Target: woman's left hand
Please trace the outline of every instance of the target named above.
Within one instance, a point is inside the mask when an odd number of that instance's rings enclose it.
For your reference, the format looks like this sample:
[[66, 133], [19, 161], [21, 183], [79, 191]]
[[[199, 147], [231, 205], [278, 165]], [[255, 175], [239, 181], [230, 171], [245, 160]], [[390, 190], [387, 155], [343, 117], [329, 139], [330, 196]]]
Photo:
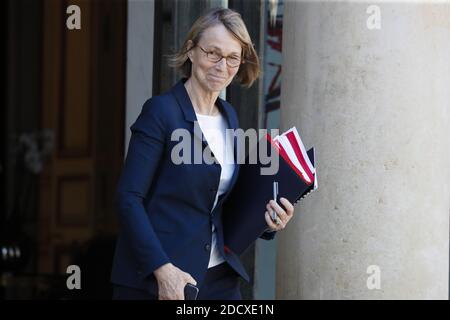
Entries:
[[[283, 197], [279, 199], [283, 205], [285, 209], [282, 208], [278, 203], [271, 199], [266, 206], [267, 211], [265, 213], [265, 218], [268, 225], [271, 231], [279, 231], [284, 229], [289, 221], [293, 216], [294, 211], [294, 207], [290, 201]], [[272, 211], [275, 211], [276, 215], [276, 222], [272, 220], [271, 215]]]

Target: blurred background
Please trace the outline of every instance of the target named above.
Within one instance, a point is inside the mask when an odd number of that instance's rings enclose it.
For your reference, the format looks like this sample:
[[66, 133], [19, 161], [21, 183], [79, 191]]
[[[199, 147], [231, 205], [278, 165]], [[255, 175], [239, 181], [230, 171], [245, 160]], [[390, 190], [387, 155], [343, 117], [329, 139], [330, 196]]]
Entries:
[[[248, 90], [232, 84], [223, 95], [237, 108], [242, 128], [275, 128], [279, 126], [283, 1], [235, 0], [156, 1], [148, 0], [7, 0], [1, 2], [4, 40], [6, 48], [2, 66], [4, 70], [3, 105], [1, 109], [0, 188], [0, 297], [4, 299], [107, 299], [111, 298], [110, 270], [118, 228], [113, 199], [129, 138], [129, 126], [134, 122], [145, 100], [170, 88], [180, 77], [166, 65], [166, 55], [177, 51], [194, 20], [207, 8], [219, 6], [234, 8], [242, 14], [263, 64], [263, 77]], [[275, 294], [275, 241], [269, 243], [259, 240], [242, 258], [255, 281], [252, 285], [242, 284], [244, 299], [273, 298]], [[67, 267], [73, 264], [80, 266], [82, 274], [81, 290], [67, 290]], [[80, 29], [69, 28], [74, 11], [67, 10], [72, 4], [80, 7]]]

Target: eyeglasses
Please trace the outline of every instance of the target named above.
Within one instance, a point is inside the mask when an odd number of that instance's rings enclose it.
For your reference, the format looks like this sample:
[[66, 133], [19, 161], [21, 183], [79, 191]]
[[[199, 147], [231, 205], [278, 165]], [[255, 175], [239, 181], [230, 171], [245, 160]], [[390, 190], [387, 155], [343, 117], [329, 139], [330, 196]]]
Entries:
[[241, 58], [235, 55], [228, 56], [224, 56], [219, 53], [216, 51], [212, 50], [208, 51], [202, 48], [201, 46], [197, 45], [201, 50], [205, 53], [208, 60], [214, 63], [218, 63], [220, 61], [224, 58], [226, 59], [226, 63], [229, 67], [233, 68], [238, 67], [241, 63]]

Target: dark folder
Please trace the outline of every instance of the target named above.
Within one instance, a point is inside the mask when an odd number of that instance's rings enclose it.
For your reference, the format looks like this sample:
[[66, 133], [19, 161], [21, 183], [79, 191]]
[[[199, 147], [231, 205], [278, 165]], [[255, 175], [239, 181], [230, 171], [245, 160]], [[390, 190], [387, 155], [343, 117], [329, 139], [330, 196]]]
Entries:
[[[254, 148], [252, 152], [257, 152], [262, 143], [267, 143], [267, 150], [271, 150], [279, 159], [279, 170], [273, 175], [261, 175], [260, 169], [270, 165], [263, 165], [259, 160], [254, 164], [250, 164], [248, 161], [250, 154], [246, 159], [244, 164], [240, 164], [240, 170], [238, 179], [233, 189], [224, 204], [223, 216], [224, 238], [225, 245], [235, 253], [240, 255], [254, 242], [263, 234], [268, 227], [265, 218], [266, 205], [273, 197], [273, 182], [278, 182], [278, 192], [277, 203], [283, 207], [280, 201], [281, 196], [287, 199], [293, 204], [299, 201], [314, 190], [314, 183], [308, 184], [302, 179], [298, 175], [287, 161], [279, 154], [270, 141], [264, 137], [259, 142], [257, 148]], [[306, 152], [312, 164], [315, 168], [314, 159], [315, 155], [313, 147]]]

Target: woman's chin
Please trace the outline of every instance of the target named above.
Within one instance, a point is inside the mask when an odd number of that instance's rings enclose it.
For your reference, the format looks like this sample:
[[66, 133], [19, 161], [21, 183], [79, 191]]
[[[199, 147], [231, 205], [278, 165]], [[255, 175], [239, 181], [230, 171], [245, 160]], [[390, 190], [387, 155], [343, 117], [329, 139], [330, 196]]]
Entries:
[[208, 86], [211, 91], [219, 92], [223, 90], [225, 86], [223, 85], [225, 84], [219, 83], [214, 83], [210, 82], [209, 81]]

